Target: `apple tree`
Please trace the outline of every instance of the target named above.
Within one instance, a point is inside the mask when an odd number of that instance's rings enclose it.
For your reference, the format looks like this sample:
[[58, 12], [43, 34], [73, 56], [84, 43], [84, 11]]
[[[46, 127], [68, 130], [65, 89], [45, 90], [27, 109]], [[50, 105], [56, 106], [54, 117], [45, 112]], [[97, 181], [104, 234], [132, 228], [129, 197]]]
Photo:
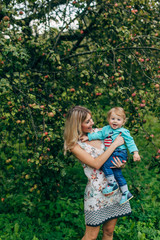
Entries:
[[127, 126], [136, 134], [140, 131], [144, 131], [145, 140], [153, 144], [156, 152], [159, 148], [158, 144], [154, 142], [150, 132], [146, 132], [144, 126], [148, 114], [159, 117], [159, 111], [160, 47], [159, 14], [160, 6], [157, 1], [132, 0], [128, 1], [86, 1], [82, 0], [74, 1], [60, 1], [51, 0], [47, 1], [2, 1], [0, 26], [1, 30], [0, 37], [1, 46], [0, 65], [1, 83], [0, 87], [1, 107], [1, 121], [0, 125], [2, 141], [0, 146], [3, 150], [2, 163], [4, 187], [1, 194], [6, 196], [9, 190], [5, 181], [9, 172], [12, 180], [10, 188], [14, 192], [18, 191], [17, 186], [22, 188], [41, 199], [54, 199], [58, 193], [60, 185], [65, 184], [66, 167], [74, 164], [75, 159], [71, 156], [63, 157], [63, 130], [66, 113], [72, 105], [84, 105], [92, 110], [97, 125], [102, 126], [106, 123], [106, 111], [114, 106], [120, 105], [126, 110], [128, 119]]

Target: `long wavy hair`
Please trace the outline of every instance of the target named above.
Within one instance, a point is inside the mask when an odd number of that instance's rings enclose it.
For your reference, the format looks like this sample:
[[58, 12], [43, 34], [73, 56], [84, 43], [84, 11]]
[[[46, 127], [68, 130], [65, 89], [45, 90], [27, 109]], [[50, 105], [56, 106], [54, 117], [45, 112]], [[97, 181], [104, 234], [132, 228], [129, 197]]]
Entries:
[[68, 112], [65, 124], [64, 135], [64, 154], [66, 154], [66, 152], [71, 150], [74, 147], [78, 140], [81, 135], [82, 137], [83, 132], [82, 131], [82, 124], [85, 120], [86, 119], [88, 114], [91, 114], [90, 110], [87, 109], [87, 108], [80, 106], [73, 106]]

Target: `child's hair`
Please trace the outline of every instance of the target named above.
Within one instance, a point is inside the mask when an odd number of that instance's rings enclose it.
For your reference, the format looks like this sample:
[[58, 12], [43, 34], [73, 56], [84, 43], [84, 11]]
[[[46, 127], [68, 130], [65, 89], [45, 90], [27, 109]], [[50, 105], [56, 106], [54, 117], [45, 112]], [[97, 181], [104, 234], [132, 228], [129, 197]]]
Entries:
[[123, 118], [125, 124], [126, 120], [126, 115], [124, 109], [121, 107], [115, 107], [111, 109], [110, 109], [107, 115], [107, 119], [109, 122], [110, 117], [113, 112], [117, 115]]
[[91, 114], [90, 110], [87, 109], [87, 108], [80, 106], [74, 106], [76, 107], [72, 107], [68, 112], [67, 117], [65, 124], [64, 135], [64, 154], [66, 154], [66, 152], [71, 150], [77, 142], [80, 136], [82, 136], [82, 130], [81, 126], [83, 122], [84, 122], [87, 117], [88, 114]]

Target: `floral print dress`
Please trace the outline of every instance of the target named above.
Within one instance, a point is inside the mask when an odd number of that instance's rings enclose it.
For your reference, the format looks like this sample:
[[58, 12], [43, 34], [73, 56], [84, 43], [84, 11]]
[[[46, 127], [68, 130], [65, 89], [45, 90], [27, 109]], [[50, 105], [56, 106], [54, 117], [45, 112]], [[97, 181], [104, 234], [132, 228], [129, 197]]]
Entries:
[[[128, 215], [131, 213], [131, 208], [129, 202], [126, 203], [122, 205], [119, 204], [121, 198], [121, 194], [119, 190], [112, 195], [107, 197], [103, 195], [102, 191], [105, 187], [107, 183], [107, 180], [102, 170], [98, 170], [91, 167], [87, 165], [82, 163], [84, 170], [84, 172], [88, 179], [88, 182], [85, 190], [84, 197], [84, 203], [85, 221], [86, 225], [91, 226], [96, 226], [100, 225], [108, 220]], [[93, 157], [95, 158], [102, 154], [104, 152], [105, 148], [103, 141], [101, 145], [101, 149], [96, 148], [92, 146], [85, 142], [78, 141], [79, 146], [82, 148]]]

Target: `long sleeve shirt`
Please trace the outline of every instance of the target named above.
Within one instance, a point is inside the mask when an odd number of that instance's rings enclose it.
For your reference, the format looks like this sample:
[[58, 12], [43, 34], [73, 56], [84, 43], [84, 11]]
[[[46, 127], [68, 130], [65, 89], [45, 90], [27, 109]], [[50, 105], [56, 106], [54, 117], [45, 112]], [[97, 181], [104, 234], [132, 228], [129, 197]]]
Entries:
[[95, 133], [88, 133], [88, 137], [89, 141], [94, 140], [100, 139], [98, 140], [103, 140], [109, 136], [112, 138], [112, 142], [114, 141], [117, 136], [121, 133], [121, 135], [124, 139], [126, 143], [118, 147], [118, 149], [127, 149], [128, 147], [129, 152], [132, 153], [136, 151], [138, 151], [138, 149], [135, 143], [133, 138], [130, 134], [129, 130], [126, 129], [122, 127], [117, 129], [113, 129], [109, 126], [111, 125], [108, 125], [104, 127], [99, 131]]

